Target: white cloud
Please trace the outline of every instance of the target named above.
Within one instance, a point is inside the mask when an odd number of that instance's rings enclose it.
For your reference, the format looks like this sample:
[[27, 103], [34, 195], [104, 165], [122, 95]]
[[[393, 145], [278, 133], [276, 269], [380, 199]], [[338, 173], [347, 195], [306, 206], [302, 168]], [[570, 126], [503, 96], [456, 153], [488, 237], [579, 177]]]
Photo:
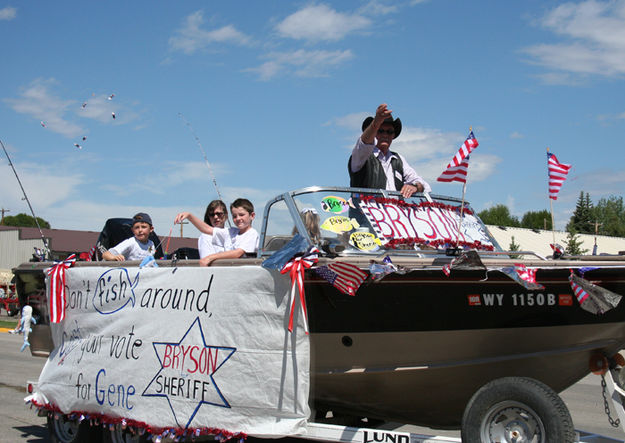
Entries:
[[[383, 1], [377, 0], [371, 0], [359, 9], [360, 14], [367, 15], [373, 17], [377, 17], [382, 15], [386, 15], [397, 12], [399, 8], [397, 5], [394, 5], [390, 2]], [[418, 0], [410, 5], [415, 4], [422, 1], [428, 1], [426, 0]]]
[[22, 90], [19, 98], [5, 98], [4, 101], [15, 111], [20, 113], [29, 115], [36, 119], [45, 123], [46, 129], [63, 135], [69, 138], [77, 137], [85, 132], [84, 128], [66, 119], [65, 115], [72, 106], [76, 106], [78, 102], [71, 100], [64, 100], [49, 91], [50, 87], [57, 82], [53, 79], [38, 79], [33, 81], [30, 85]]
[[[109, 192], [122, 196], [139, 193], [157, 195], [168, 195], [173, 187], [182, 185], [195, 186], [200, 186], [204, 185], [213, 190], [215, 189], [205, 162], [193, 162], [171, 161], [168, 162], [163, 162], [156, 172], [152, 171], [147, 175], [143, 176], [137, 176], [134, 180], [121, 184], [107, 183], [103, 183], [101, 188]], [[217, 182], [220, 175], [224, 175], [229, 173], [227, 165], [214, 163], [210, 163], [212, 173], [215, 174]], [[154, 183], [163, 183], [168, 186], [154, 186]]]
[[360, 112], [346, 115], [332, 120], [327, 124], [333, 124], [340, 127], [347, 128], [353, 130], [360, 130], [360, 129], [365, 118], [372, 114], [367, 112]]
[[[540, 22], [543, 27], [564, 38], [565, 41], [556, 43], [544, 43], [525, 48], [522, 50], [532, 57], [532, 62], [560, 72], [567, 72], [579, 75], [595, 74], [606, 76], [617, 76], [625, 74], [625, 0], [618, 0], [605, 2], [589, 0], [579, 3], [564, 3], [547, 13]], [[555, 75], [545, 75], [544, 80], [552, 84], [563, 81], [568, 85], [572, 80], [568, 77], [559, 77]]]
[[175, 35], [169, 38], [169, 44], [170, 48], [177, 51], [181, 51], [189, 55], [206, 48], [215, 43], [229, 43], [237, 45], [244, 45], [249, 44], [250, 38], [231, 25], [227, 25], [220, 28], [209, 30], [202, 29], [204, 20], [202, 11], [197, 11], [186, 17], [183, 27], [175, 31]]
[[[85, 182], [84, 174], [75, 172], [80, 169], [76, 164], [69, 161], [60, 161], [52, 163], [31, 163], [16, 161], [17, 155], [12, 155], [12, 161], [29, 200], [36, 212], [46, 209], [72, 198], [78, 194], [78, 190]], [[0, 181], [0, 193], [3, 197], [3, 205], [16, 214], [21, 212], [30, 213], [27, 203], [23, 199], [23, 195], [16, 178], [7, 162], [3, 161], [0, 164], [0, 170], [4, 179]], [[36, 213], [37, 217], [41, 215]]]
[[[84, 135], [88, 132], [87, 128], [71, 120], [78, 116], [108, 124], [122, 124], [137, 120], [138, 114], [120, 101], [117, 96], [112, 100], [107, 99], [108, 95], [102, 94], [98, 96], [93, 96], [84, 102], [70, 99], [62, 99], [52, 90], [57, 83], [54, 78], [48, 79], [36, 79], [21, 90], [18, 98], [7, 98], [3, 99], [14, 111], [29, 115], [35, 119], [44, 123], [45, 127], [39, 129], [52, 131], [69, 138], [74, 138]], [[84, 108], [81, 103], [87, 103]], [[114, 111], [115, 119], [111, 116]]]
[[516, 131], [512, 132], [510, 135], [511, 140], [512, 139], [520, 139], [524, 138], [524, 136], [523, 134]]
[[13, 7], [8, 6], [1, 9], [0, 10], [0, 20], [8, 20], [6, 21], [12, 20], [16, 17], [17, 13], [17, 9]]
[[257, 67], [245, 69], [244, 72], [254, 72], [258, 74], [261, 80], [268, 80], [278, 75], [293, 74], [300, 77], [322, 77], [327, 76], [330, 69], [344, 63], [354, 57], [350, 50], [336, 51], [331, 51], [319, 50], [309, 51], [300, 49], [292, 52], [272, 52], [263, 56], [270, 60]]
[[[85, 101], [86, 107], [75, 108], [76, 114], [82, 117], [98, 121], [107, 124], [119, 124], [127, 123], [134, 121], [138, 118], [138, 114], [130, 109], [117, 97], [110, 101], [107, 94], [100, 94]], [[113, 111], [115, 114], [115, 119], [112, 118]]]
[[275, 27], [281, 36], [298, 40], [304, 40], [312, 42], [325, 41], [336, 41], [340, 40], [350, 33], [367, 28], [371, 24], [371, 20], [359, 14], [349, 14], [341, 13], [323, 4], [318, 4], [305, 7], [287, 17]]

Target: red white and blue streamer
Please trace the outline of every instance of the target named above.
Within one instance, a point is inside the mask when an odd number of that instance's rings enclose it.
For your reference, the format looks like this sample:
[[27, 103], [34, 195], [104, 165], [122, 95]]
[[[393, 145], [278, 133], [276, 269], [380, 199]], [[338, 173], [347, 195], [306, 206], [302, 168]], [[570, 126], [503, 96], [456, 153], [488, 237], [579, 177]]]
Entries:
[[308, 325], [306, 305], [304, 285], [304, 280], [305, 270], [311, 267], [318, 262], [318, 254], [319, 250], [314, 246], [305, 255], [295, 257], [285, 264], [281, 271], [282, 274], [289, 273], [291, 279], [290, 306], [290, 311], [288, 329], [291, 333], [293, 329], [293, 320], [294, 316], [296, 299], [295, 292], [296, 284], [299, 292], [299, 299], [303, 317], [305, 333], [308, 334]]
[[50, 321], [53, 323], [59, 323], [63, 321], [65, 317], [65, 287], [66, 283], [65, 276], [65, 271], [75, 263], [76, 259], [76, 254], [72, 254], [63, 261], [57, 262], [51, 267], [45, 270], [49, 278], [49, 293], [48, 297], [49, 301], [49, 307]]

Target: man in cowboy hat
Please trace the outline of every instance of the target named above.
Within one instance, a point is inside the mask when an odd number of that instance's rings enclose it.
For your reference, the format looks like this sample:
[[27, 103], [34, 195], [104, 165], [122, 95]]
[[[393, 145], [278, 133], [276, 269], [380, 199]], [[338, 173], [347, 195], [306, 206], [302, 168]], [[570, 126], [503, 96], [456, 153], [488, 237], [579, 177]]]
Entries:
[[417, 192], [432, 192], [429, 184], [418, 175], [412, 167], [408, 164], [403, 156], [390, 150], [391, 142], [400, 134], [402, 127], [400, 118], [393, 119], [391, 110], [389, 110], [387, 104], [382, 104], [377, 107], [375, 117], [368, 117], [363, 121], [362, 128], [363, 132], [352, 151], [348, 164], [351, 187], [373, 188], [399, 191], [406, 199]]

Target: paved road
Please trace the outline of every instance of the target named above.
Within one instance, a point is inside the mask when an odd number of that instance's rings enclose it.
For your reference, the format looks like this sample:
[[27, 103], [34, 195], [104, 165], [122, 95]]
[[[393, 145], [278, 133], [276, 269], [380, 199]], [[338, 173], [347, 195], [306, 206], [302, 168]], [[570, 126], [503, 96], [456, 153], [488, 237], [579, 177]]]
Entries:
[[[27, 380], [36, 380], [45, 362], [43, 358], [31, 357], [28, 349], [21, 354], [19, 350], [23, 337], [1, 332], [0, 338], [0, 443], [12, 443], [19, 442], [42, 443], [51, 441], [47, 438], [46, 419], [38, 416], [24, 404], [23, 399], [26, 395], [25, 386]], [[604, 412], [599, 376], [590, 375], [561, 394], [571, 412], [576, 428], [614, 438], [623, 441], [625, 434], [620, 428], [611, 427]], [[428, 434], [438, 434], [448, 436], [459, 436], [459, 432], [438, 431], [410, 426], [401, 426], [400, 430]]]

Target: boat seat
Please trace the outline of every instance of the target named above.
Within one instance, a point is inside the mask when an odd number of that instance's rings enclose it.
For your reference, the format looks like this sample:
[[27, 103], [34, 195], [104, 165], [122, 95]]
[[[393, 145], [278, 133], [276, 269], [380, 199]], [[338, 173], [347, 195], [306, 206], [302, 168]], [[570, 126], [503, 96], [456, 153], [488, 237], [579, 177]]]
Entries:
[[276, 251], [280, 249], [286, 245], [294, 237], [291, 235], [277, 235], [266, 238], [264, 250], [267, 251]]

